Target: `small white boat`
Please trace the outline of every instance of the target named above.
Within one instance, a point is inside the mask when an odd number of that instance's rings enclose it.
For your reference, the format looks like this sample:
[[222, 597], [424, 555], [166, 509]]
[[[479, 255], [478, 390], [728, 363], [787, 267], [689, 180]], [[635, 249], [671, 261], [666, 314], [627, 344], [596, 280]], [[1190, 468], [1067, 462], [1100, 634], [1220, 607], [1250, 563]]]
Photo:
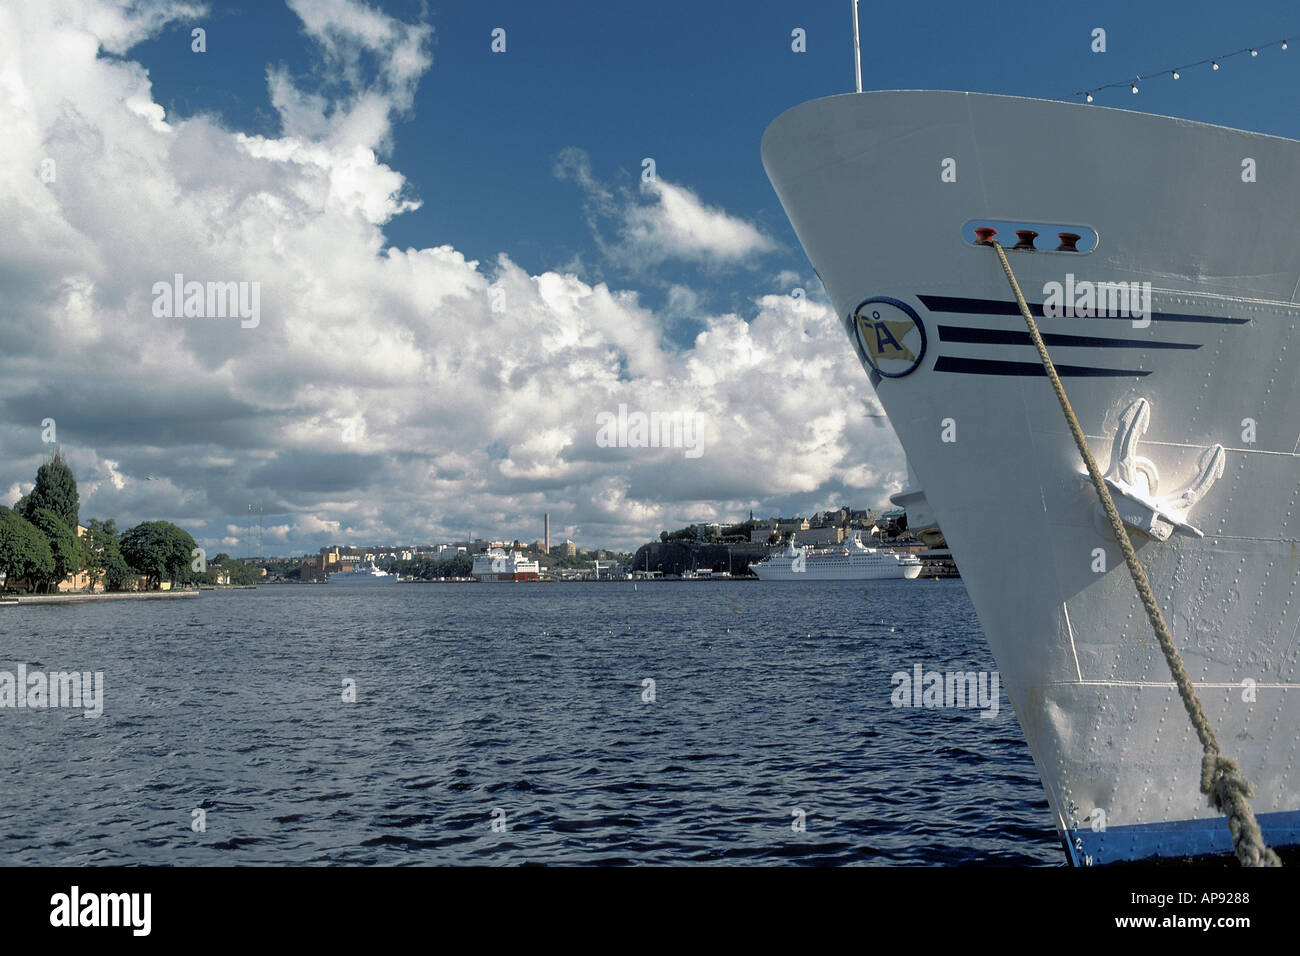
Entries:
[[378, 568], [373, 561], [365, 564], [360, 564], [350, 571], [336, 573], [329, 575], [329, 580], [334, 581], [354, 582], [363, 581], [391, 581], [396, 580], [397, 576]]

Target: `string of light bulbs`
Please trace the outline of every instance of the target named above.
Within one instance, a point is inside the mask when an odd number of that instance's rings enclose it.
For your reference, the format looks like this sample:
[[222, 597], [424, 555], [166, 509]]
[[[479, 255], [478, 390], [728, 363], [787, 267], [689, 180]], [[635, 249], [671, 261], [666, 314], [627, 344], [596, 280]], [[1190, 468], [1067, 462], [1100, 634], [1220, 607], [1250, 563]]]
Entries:
[[1260, 51], [1277, 46], [1283, 51], [1287, 51], [1290, 38], [1283, 38], [1265, 44], [1248, 47], [1233, 52], [1160, 71], [1156, 73], [1135, 75], [1133, 79], [1104, 85], [1072, 93], [1071, 97], [1083, 97], [1086, 103], [1094, 102], [1094, 94], [1107, 89], [1129, 87], [1133, 94], [1139, 93], [1138, 83], [1169, 74], [1174, 80], [1179, 80], [1183, 72], [1208, 64], [1213, 71], [1218, 71], [1222, 62], [1241, 55], [1248, 55], [1253, 58], [1259, 55]]

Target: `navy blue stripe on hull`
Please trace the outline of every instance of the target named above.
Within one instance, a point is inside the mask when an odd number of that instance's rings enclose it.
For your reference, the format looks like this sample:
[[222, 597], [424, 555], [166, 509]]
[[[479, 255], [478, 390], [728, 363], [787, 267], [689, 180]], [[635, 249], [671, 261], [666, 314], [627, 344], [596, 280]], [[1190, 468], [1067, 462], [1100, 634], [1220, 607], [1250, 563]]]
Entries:
[[[1064, 347], [1134, 348], [1143, 349], [1200, 349], [1202, 345], [1191, 343], [1179, 343], [1076, 335], [1057, 333], [1041, 333], [1045, 344]], [[1032, 339], [1027, 331], [1011, 329], [987, 329], [940, 325], [938, 329], [940, 341], [987, 344], [1033, 345]]]
[[[1040, 362], [1023, 362], [939, 356], [933, 371], [969, 374], [1012, 376], [1046, 376], [1045, 370]], [[1152, 373], [1148, 370], [1113, 369], [1056, 364], [1057, 374], [1062, 377], [1143, 377]]]
[[[1113, 827], [1097, 832], [1085, 827], [1071, 830], [1065, 843], [1073, 865], [1086, 865], [1089, 856], [1093, 865], [1141, 860], [1193, 858], [1209, 855], [1231, 855], [1233, 851], [1232, 838], [1225, 817], [1207, 818]], [[1300, 811], [1257, 813], [1257, 819], [1266, 842], [1271, 848], [1280, 849], [1300, 845]]]
[[[917, 295], [921, 302], [932, 312], [959, 314], [1002, 315], [1020, 315], [1018, 303], [998, 300], [945, 296]], [[1250, 320], [1238, 318], [1174, 313], [1153, 312], [1150, 317], [1152, 321], [1201, 323], [1233, 325], [1247, 324]], [[1032, 315], [1041, 318], [1053, 318], [1044, 315], [1042, 304], [1028, 303]], [[1132, 321], [1132, 317], [1118, 316], [1091, 316], [1091, 318]]]

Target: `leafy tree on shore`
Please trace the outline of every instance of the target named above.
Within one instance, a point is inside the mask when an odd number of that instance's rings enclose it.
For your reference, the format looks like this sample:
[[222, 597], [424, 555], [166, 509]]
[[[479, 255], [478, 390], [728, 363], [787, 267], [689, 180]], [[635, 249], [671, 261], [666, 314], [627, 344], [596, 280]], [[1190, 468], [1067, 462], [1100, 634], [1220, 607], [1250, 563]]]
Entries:
[[263, 579], [261, 566], [245, 564], [232, 558], [229, 554], [223, 552], [208, 560], [206, 572], [192, 574], [192, 580], [216, 586], [223, 573], [228, 577], [227, 583], [232, 586], [242, 586], [260, 583]]
[[720, 533], [722, 539], [748, 540], [750, 535], [751, 530], [759, 525], [758, 520], [750, 519], [734, 525], [723, 527]]
[[88, 522], [86, 535], [83, 539], [84, 565], [92, 577], [92, 585], [102, 577], [104, 589], [108, 591], [124, 590], [132, 586], [136, 576], [127, 563], [121, 552], [119, 535], [114, 518], [107, 521], [92, 519]]
[[6, 575], [5, 587], [12, 589], [21, 581], [32, 583], [48, 580], [54, 574], [54, 560], [47, 540], [41, 531], [16, 512], [0, 505], [0, 571]]
[[32, 589], [53, 590], [66, 577], [86, 568], [92, 579], [92, 587], [102, 579], [106, 590], [123, 590], [134, 586], [137, 576], [145, 574], [151, 587], [157, 588], [165, 578], [175, 584], [194, 580], [199, 576], [190, 569], [196, 542], [186, 531], [168, 522], [144, 522], [119, 537], [115, 521], [89, 520], [84, 537], [78, 538], [79, 495], [74, 474], [57, 448], [50, 461], [38, 468], [34, 490], [20, 498], [12, 510], [0, 506], [0, 571], [7, 573], [7, 586], [13, 588], [21, 581]]
[[38, 468], [34, 490], [20, 500], [16, 508], [27, 521], [33, 521], [35, 513], [42, 508], [50, 510], [58, 519], [75, 533], [78, 524], [79, 498], [76, 480], [71, 469], [63, 458], [60, 451], [56, 449], [50, 462], [42, 465]]
[[423, 580], [429, 580], [454, 577], [468, 577], [471, 573], [474, 558], [470, 555], [462, 553], [450, 558], [441, 560], [428, 558], [420, 558], [407, 561], [392, 562], [388, 569], [400, 574], [413, 576]]
[[48, 592], [57, 590], [58, 584], [69, 575], [81, 570], [83, 557], [81, 544], [74, 529], [69, 527], [54, 511], [46, 507], [38, 507], [33, 509], [29, 522], [46, 538], [52, 559], [52, 565], [50, 575], [36, 583], [40, 590]]
[[123, 534], [120, 543], [121, 553], [130, 567], [146, 577], [150, 588], [158, 588], [165, 578], [174, 585], [192, 579], [191, 567], [192, 553], [196, 546], [193, 538], [181, 528], [167, 521], [142, 522]]

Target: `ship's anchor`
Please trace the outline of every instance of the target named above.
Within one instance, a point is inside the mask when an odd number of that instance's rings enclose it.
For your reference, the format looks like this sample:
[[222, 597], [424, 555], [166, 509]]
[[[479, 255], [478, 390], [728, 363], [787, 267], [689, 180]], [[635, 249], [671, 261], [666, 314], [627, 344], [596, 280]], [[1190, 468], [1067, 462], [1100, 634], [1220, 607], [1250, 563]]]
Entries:
[[1167, 496], [1159, 496], [1159, 473], [1154, 463], [1136, 452], [1137, 442], [1146, 433], [1150, 420], [1150, 402], [1140, 397], [1128, 406], [1120, 417], [1114, 440], [1111, 463], [1105, 478], [1124, 523], [1160, 541], [1167, 540], [1174, 532], [1195, 537], [1204, 537], [1202, 532], [1187, 522], [1189, 510], [1201, 500], [1224, 471], [1226, 457], [1223, 445], [1215, 444], [1201, 452], [1197, 462], [1197, 474], [1193, 479]]
[[[1133, 582], [1203, 752], [1199, 790], [1210, 798], [1211, 805], [1226, 816], [1236, 858], [1245, 867], [1281, 867], [1279, 855], [1267, 845], [1252, 807], [1253, 787], [1238, 763], [1224, 754], [1133, 545], [1111, 491], [1114, 483], [1102, 474], [1066, 394], [1057, 371], [1001, 245], [994, 239], [990, 244], [994, 248], [1079, 453], [1084, 462], [1089, 479], [1106, 514], [1108, 526], [1122, 552]], [[1216, 445], [1201, 456], [1199, 477], [1172, 498], [1190, 507], [1222, 473], [1224, 457], [1223, 447]], [[1141, 408], [1129, 407], [1135, 418], [1141, 418]], [[1134, 429], [1134, 436], [1125, 440], [1131, 446], [1140, 430]], [[1113, 465], [1126, 456], [1113, 454]], [[1156, 508], [1154, 518], [1166, 521]]]

